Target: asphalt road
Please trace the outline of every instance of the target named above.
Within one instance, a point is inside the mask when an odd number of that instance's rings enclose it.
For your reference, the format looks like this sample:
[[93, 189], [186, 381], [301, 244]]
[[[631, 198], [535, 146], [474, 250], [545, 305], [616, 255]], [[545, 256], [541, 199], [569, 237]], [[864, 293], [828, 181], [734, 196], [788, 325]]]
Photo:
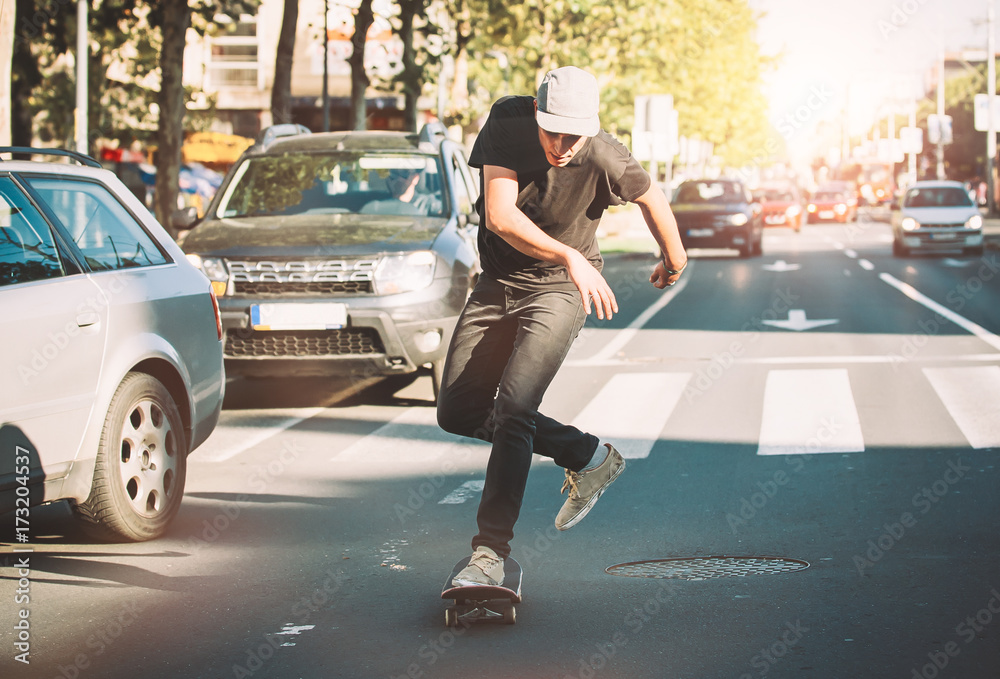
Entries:
[[[139, 545], [92, 544], [74, 532], [60, 506], [33, 510], [37, 535], [30, 558], [30, 666], [17, 663], [13, 648], [16, 569], [4, 569], [1, 662], [5, 676], [82, 678], [267, 677], [286, 679], [417, 677], [635, 678], [856, 677], [1000, 677], [1000, 576], [996, 569], [1000, 422], [1000, 254], [893, 258], [884, 223], [768, 230], [763, 257], [743, 261], [728, 253], [695, 252], [682, 283], [664, 294], [645, 283], [655, 259], [645, 252], [611, 252], [605, 270], [622, 308], [611, 322], [588, 322], [542, 408], [611, 440], [627, 455], [628, 467], [584, 521], [564, 534], [553, 529], [563, 472], [539, 459], [530, 476], [513, 551], [526, 573], [517, 624], [446, 628], [439, 592], [452, 564], [467, 553], [488, 449], [444, 434], [435, 425], [428, 377], [407, 385], [383, 383], [345, 398], [340, 384], [231, 382], [221, 427], [191, 458], [185, 503], [166, 538]], [[639, 572], [658, 577], [621, 577], [604, 571], [620, 563], [701, 558], [700, 580], [664, 561]]]

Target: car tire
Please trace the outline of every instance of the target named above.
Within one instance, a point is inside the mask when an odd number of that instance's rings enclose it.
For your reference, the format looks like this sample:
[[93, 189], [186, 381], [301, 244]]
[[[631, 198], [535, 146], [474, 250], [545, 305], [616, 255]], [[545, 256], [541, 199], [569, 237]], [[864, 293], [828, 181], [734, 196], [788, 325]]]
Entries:
[[984, 246], [980, 245], [981, 246], [975, 246], [963, 248], [963, 254], [968, 256], [981, 257], [984, 253]]
[[894, 256], [899, 257], [905, 257], [909, 255], [909, 249], [902, 245], [901, 241], [893, 239], [892, 252]]
[[98, 538], [114, 541], [143, 541], [161, 536], [178, 510], [182, 499], [186, 476], [186, 439], [179, 411], [169, 391], [155, 377], [142, 373], [129, 373], [116, 390], [105, 419], [98, 450], [92, 489], [88, 499], [74, 507], [74, 512], [81, 520], [85, 531]]

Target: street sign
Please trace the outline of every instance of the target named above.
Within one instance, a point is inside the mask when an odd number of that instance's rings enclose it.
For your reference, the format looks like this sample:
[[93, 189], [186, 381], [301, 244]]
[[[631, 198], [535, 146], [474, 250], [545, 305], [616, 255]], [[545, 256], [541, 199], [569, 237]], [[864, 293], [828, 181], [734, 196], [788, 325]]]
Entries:
[[948, 115], [929, 114], [927, 119], [928, 131], [928, 142], [933, 145], [941, 144], [946, 145], [951, 144], [953, 140], [952, 131], [952, 117]]
[[[974, 130], [982, 132], [988, 131], [989, 111], [989, 94], [976, 94], [974, 97]], [[994, 121], [993, 128], [995, 132], [1000, 132], [1000, 95], [994, 95]]]
[[923, 151], [923, 132], [921, 128], [917, 127], [902, 127], [899, 131], [900, 148], [904, 154], [921, 154]]

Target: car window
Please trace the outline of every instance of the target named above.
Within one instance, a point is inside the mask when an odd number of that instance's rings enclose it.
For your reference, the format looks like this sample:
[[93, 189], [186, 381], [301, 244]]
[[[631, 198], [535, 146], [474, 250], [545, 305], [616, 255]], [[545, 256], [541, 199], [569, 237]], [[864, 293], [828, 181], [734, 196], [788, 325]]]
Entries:
[[747, 198], [743, 189], [730, 182], [686, 182], [679, 187], [674, 202], [683, 203], [736, 203], [745, 202]]
[[929, 188], [912, 188], [906, 193], [904, 207], [969, 207], [973, 205], [971, 198], [964, 189], [956, 187], [933, 187]]
[[9, 178], [0, 178], [0, 286], [10, 285], [59, 277], [65, 273], [49, 226], [27, 198]]
[[216, 213], [220, 217], [287, 216], [328, 214], [441, 215], [444, 208], [440, 167], [436, 157], [426, 154], [376, 153], [342, 153], [332, 154], [291, 153], [248, 159], [238, 168], [221, 199]]
[[168, 261], [152, 238], [106, 187], [94, 182], [62, 178], [36, 177], [26, 179], [55, 214], [61, 224], [84, 255], [89, 266], [95, 271], [120, 269], [163, 264]]

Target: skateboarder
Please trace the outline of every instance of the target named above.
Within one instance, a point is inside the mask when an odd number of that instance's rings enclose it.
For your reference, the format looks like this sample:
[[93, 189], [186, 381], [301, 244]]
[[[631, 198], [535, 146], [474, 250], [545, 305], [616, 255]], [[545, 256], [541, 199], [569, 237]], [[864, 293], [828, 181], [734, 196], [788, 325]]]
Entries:
[[535, 96], [509, 96], [496, 101], [470, 155], [470, 165], [481, 169], [479, 245], [483, 272], [465, 307], [451, 342], [438, 399], [438, 423], [446, 431], [492, 442], [470, 565], [454, 578], [455, 585], [496, 585], [504, 580], [503, 562], [508, 556], [533, 453], [550, 457], [565, 470], [566, 500], [554, 523], [562, 531], [579, 522], [625, 466], [625, 462], [611, 443], [543, 415], [536, 409], [593, 307], [599, 319], [611, 318], [618, 308], [614, 294], [601, 273], [603, 262], [596, 240], [596, 229], [607, 206], [623, 201], [637, 203], [662, 255], [649, 280], [658, 289], [676, 283], [687, 260], [667, 198], [623, 145], [599, 127], [599, 87], [594, 75], [573, 66], [547, 72]]

